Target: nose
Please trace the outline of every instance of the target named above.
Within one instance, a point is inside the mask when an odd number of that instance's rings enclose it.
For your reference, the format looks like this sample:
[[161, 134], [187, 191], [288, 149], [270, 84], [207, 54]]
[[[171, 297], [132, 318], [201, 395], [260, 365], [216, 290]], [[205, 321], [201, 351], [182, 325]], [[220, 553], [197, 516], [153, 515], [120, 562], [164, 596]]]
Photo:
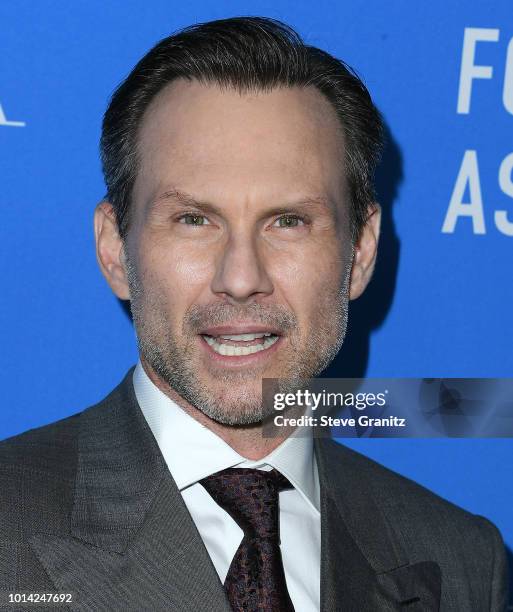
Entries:
[[237, 235], [232, 234], [224, 246], [218, 258], [214, 277], [212, 281], [211, 288], [214, 293], [222, 296], [235, 303], [244, 303], [266, 295], [270, 295], [273, 291], [273, 285], [265, 264], [262, 249], [263, 245], [257, 243], [257, 238], [244, 233]]

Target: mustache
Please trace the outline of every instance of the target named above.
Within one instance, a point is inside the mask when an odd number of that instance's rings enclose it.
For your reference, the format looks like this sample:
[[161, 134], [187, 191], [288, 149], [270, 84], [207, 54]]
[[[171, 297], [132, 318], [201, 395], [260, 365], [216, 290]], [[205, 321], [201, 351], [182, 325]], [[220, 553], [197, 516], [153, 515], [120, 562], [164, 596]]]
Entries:
[[249, 322], [257, 324], [268, 325], [285, 333], [297, 327], [297, 317], [282, 305], [260, 304], [253, 302], [247, 305], [234, 305], [225, 303], [210, 304], [205, 306], [193, 305], [186, 313], [184, 317], [184, 328], [188, 328], [196, 333], [205, 328], [212, 326], [228, 324], [237, 321]]

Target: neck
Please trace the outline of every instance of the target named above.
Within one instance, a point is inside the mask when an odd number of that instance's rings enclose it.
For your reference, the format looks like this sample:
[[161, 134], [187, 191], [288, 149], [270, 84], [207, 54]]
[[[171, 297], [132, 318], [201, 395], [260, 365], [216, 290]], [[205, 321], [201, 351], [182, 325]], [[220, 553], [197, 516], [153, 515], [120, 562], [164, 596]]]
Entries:
[[226, 425], [213, 420], [183, 398], [168, 384], [161, 379], [141, 355], [141, 362], [147, 375], [157, 388], [177, 404], [190, 416], [217, 435], [240, 455], [247, 459], [258, 460], [266, 456], [281, 444], [292, 432], [289, 428], [280, 428], [283, 433], [267, 438], [263, 435], [264, 422], [243, 426]]

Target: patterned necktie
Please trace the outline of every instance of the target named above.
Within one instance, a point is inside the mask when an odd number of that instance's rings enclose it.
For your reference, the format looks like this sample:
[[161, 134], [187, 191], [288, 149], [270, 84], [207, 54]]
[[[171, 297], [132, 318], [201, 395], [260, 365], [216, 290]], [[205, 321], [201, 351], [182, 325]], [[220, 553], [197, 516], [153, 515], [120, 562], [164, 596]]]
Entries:
[[230, 565], [224, 587], [233, 610], [237, 612], [293, 612], [294, 608], [287, 590], [280, 549], [279, 526], [279, 491], [293, 487], [286, 478], [275, 470], [267, 471], [246, 468], [223, 470], [200, 481], [210, 495], [237, 523], [244, 533], [243, 539]]

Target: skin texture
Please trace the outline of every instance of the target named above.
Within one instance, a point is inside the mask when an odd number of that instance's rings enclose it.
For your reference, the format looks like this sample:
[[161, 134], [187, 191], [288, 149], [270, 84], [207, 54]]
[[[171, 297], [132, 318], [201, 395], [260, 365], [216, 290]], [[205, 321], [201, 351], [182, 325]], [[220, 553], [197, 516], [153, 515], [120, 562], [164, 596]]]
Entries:
[[[241, 94], [233, 90], [179, 79], [160, 91], [144, 115], [138, 142], [140, 165], [133, 192], [130, 228], [124, 245], [119, 236], [111, 204], [102, 201], [94, 212], [98, 262], [113, 292], [121, 299], [130, 299], [143, 367], [155, 384], [185, 410], [247, 458], [260, 459], [278, 445], [289, 432], [273, 438], [262, 437], [261, 379], [314, 377], [327, 366], [341, 348], [346, 328], [348, 301], [360, 295], [370, 279], [375, 262], [380, 216], [378, 205], [369, 206], [369, 218], [357, 244], [351, 243], [348, 219], [349, 202], [343, 169], [344, 139], [341, 125], [329, 102], [314, 88], [285, 88]], [[199, 333], [214, 325], [258, 325], [280, 333], [279, 344], [254, 359], [215, 359]]]

